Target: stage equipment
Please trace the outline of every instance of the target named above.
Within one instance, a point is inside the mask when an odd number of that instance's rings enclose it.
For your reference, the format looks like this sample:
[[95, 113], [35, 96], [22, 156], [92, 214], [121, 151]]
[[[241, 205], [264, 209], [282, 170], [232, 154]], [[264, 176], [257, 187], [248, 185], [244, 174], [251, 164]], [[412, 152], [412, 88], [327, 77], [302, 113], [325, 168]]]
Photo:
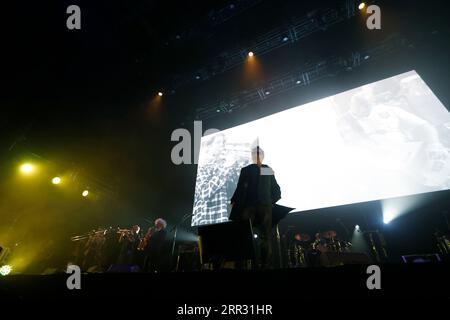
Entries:
[[442, 258], [437, 254], [425, 254], [419, 255], [421, 254], [418, 254], [414, 255], [403, 255], [401, 260], [405, 263], [433, 263], [442, 262]]
[[253, 231], [250, 221], [240, 221], [238, 222], [228, 222], [198, 227], [198, 234], [200, 238], [200, 250], [203, 263], [212, 263], [228, 261], [237, 261], [250, 260], [255, 258], [255, 253]]

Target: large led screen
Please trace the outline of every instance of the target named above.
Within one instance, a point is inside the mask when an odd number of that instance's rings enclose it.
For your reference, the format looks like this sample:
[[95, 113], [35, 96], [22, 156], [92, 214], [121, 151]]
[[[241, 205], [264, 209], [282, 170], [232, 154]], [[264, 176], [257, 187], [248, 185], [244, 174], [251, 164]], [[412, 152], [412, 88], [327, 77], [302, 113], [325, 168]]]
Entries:
[[230, 210], [230, 199], [235, 189], [241, 168], [251, 163], [251, 149], [258, 143], [265, 153], [264, 162], [272, 168], [281, 190], [281, 200], [277, 203], [295, 208], [300, 211], [442, 190], [450, 189], [450, 114], [417, 73], [411, 71], [281, 112], [201, 138], [201, 143], [195, 190], [192, 225], [202, 225], [227, 221]]

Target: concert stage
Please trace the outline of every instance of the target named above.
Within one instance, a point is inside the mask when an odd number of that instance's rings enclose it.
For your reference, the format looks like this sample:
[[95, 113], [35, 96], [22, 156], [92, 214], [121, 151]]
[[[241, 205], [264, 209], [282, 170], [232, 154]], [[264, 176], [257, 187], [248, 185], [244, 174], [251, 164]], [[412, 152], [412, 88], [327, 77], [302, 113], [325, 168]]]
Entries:
[[[382, 0], [362, 2], [354, 0], [290, 1], [270, 0], [166, 1], [79, 1], [74, 4], [35, 1], [24, 6], [21, 0], [9, 2], [3, 18], [7, 35], [2, 38], [7, 64], [2, 73], [7, 81], [3, 89], [0, 146], [0, 300], [116, 301], [143, 300], [142, 309], [153, 319], [151, 304], [165, 302], [176, 315], [199, 315], [195, 306], [246, 305], [227, 309], [228, 315], [255, 309], [269, 316], [267, 305], [284, 304], [296, 318], [303, 318], [301, 300], [346, 300], [340, 307], [351, 316], [351, 298], [449, 298], [450, 222], [450, 100], [449, 19], [445, 1]], [[133, 315], [134, 304], [110, 304], [110, 309], [122, 309]]]

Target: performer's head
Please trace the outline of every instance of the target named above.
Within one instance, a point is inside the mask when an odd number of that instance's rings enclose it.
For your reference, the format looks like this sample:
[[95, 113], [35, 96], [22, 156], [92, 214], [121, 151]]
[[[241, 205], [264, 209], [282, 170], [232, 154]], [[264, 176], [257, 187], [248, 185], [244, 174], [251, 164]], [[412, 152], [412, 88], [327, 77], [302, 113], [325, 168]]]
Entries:
[[252, 159], [254, 164], [262, 164], [264, 157], [264, 152], [260, 147], [256, 147], [252, 149]]
[[167, 223], [164, 219], [160, 218], [159, 218], [155, 220], [154, 225], [155, 223], [155, 228], [159, 231], [165, 229], [167, 225]]
[[132, 232], [135, 234], [138, 234], [140, 230], [140, 226], [136, 225], [135, 224], [132, 228]]

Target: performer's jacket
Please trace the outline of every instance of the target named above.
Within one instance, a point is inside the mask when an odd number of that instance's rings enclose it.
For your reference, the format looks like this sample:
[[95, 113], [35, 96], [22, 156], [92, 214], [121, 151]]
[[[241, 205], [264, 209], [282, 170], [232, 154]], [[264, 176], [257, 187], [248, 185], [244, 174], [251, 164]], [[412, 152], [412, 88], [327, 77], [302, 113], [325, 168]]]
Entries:
[[[237, 186], [235, 191], [231, 199], [233, 206], [228, 220], [240, 220], [243, 210], [247, 207], [260, 205], [271, 206], [275, 204], [281, 197], [281, 192], [272, 170], [269, 166], [263, 164], [261, 168], [255, 164], [251, 164], [241, 169], [241, 170]], [[261, 174], [261, 169], [264, 171]]]
[[154, 232], [150, 238], [146, 248], [147, 258], [148, 260], [145, 267], [147, 270], [169, 271], [171, 266], [170, 255], [169, 242], [167, 238], [167, 233], [166, 229], [162, 229], [162, 230]]
[[164, 228], [162, 230], [154, 232], [150, 238], [147, 246], [148, 252], [157, 256], [166, 253], [163, 251], [165, 251], [167, 243], [167, 232]]

